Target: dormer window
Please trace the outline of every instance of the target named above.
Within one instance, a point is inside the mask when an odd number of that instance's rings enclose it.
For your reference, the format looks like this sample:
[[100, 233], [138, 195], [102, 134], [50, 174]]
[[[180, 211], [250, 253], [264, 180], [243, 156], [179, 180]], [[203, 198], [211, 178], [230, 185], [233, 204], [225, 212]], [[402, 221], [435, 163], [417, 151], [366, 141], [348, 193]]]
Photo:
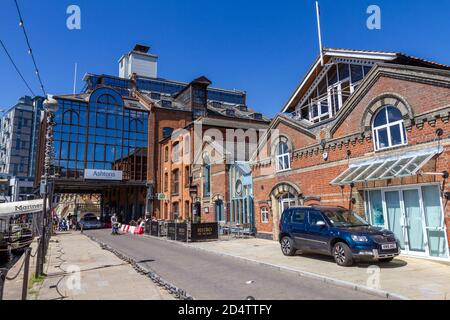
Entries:
[[217, 101], [213, 101], [212, 104], [213, 107], [218, 108], [222, 108], [222, 103]]
[[235, 111], [232, 109], [227, 109], [226, 111], [226, 115], [229, 116], [235, 116]]
[[161, 98], [161, 94], [157, 92], [151, 92], [150, 96], [152, 98], [150, 99], [156, 100], [160, 100]]
[[366, 66], [357, 62], [351, 63], [340, 63], [334, 62], [329, 65], [327, 70], [313, 87], [311, 87], [302, 102], [300, 108], [292, 115], [296, 118], [305, 119], [314, 123], [320, 122], [336, 116], [336, 115], [343, 106], [363, 78], [371, 70], [371, 66], [368, 61]]
[[167, 108], [171, 108], [172, 106], [172, 102], [168, 100], [161, 100], [162, 107]]
[[196, 104], [201, 105], [205, 105], [206, 103], [206, 90], [204, 89], [199, 89], [197, 88], [193, 90], [193, 102]]
[[263, 118], [261, 113], [253, 113], [252, 115], [253, 119], [258, 120], [262, 120]]
[[392, 106], [385, 106], [377, 112], [374, 118], [373, 127], [374, 147], [376, 151], [403, 145], [407, 144], [406, 132], [402, 115], [399, 109]]

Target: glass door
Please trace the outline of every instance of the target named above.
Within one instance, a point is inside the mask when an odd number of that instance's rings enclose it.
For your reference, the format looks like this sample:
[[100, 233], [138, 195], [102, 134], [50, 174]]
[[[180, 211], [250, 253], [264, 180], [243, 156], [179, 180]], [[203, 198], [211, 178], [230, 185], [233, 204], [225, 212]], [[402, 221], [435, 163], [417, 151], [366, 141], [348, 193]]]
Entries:
[[400, 195], [399, 191], [389, 191], [384, 193], [384, 196], [388, 223], [388, 229], [392, 231], [400, 241], [400, 246], [402, 250], [405, 250], [405, 229], [404, 218], [402, 214], [400, 199]]
[[287, 193], [280, 198], [280, 217], [284, 210], [296, 205], [295, 199], [293, 195], [289, 193]]
[[420, 201], [420, 195], [418, 189], [411, 189], [402, 191], [405, 221], [405, 226], [408, 242], [408, 251], [417, 254], [426, 253], [425, 241], [424, 236], [424, 228], [423, 219]]
[[437, 185], [426, 185], [428, 186], [408, 187], [396, 189], [388, 189], [368, 190], [366, 193], [367, 197], [366, 202], [367, 215], [372, 225], [386, 228], [392, 231], [400, 241], [400, 247], [406, 254], [421, 255], [443, 258], [449, 258], [449, 250], [444, 218], [444, 214], [440, 194], [440, 187]]
[[427, 239], [430, 256], [445, 258], [449, 257], [448, 248], [448, 244], [444, 224], [444, 215], [442, 210], [439, 186], [436, 185], [432, 186], [424, 186], [422, 189], [422, 195], [425, 218], [426, 239]]

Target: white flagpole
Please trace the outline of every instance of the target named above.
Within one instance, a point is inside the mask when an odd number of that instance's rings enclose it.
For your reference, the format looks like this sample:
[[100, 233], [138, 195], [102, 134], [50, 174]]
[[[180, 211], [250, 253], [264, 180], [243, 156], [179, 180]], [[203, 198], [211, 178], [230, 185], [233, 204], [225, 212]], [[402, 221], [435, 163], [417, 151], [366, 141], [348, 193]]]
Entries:
[[76, 89], [77, 73], [77, 63], [75, 63], [74, 79], [73, 88], [73, 94], [76, 94]]
[[324, 65], [323, 54], [322, 42], [321, 35], [320, 16], [320, 10], [318, 1], [316, 1], [316, 10], [317, 20], [318, 36], [319, 42], [320, 56], [321, 66], [323, 66]]

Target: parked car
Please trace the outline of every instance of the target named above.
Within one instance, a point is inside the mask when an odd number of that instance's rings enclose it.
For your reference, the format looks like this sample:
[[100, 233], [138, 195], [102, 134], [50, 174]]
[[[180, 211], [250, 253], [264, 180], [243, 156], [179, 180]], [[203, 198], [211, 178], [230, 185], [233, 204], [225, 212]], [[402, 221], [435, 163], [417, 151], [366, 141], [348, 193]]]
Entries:
[[78, 223], [78, 229], [88, 230], [89, 229], [100, 229], [102, 226], [102, 224], [95, 214], [91, 213], [86, 213], [80, 220]]
[[279, 240], [283, 255], [292, 256], [299, 250], [303, 252], [311, 252], [333, 256], [337, 264], [343, 266], [351, 266], [355, 260], [377, 260], [381, 262], [388, 262], [400, 254], [400, 244], [393, 232], [380, 228], [372, 226], [357, 214], [343, 207], [321, 206], [313, 206], [309, 207], [294, 207], [284, 210], [281, 217], [279, 227]]

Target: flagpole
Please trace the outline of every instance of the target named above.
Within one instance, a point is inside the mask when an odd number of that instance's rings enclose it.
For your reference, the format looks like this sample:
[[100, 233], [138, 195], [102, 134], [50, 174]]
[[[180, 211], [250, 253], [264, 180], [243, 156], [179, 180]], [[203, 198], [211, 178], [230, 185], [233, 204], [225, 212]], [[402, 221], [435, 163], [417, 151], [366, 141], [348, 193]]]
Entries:
[[320, 56], [321, 66], [325, 65], [324, 64], [323, 55], [322, 40], [321, 35], [320, 16], [320, 10], [318, 1], [316, 1], [316, 10], [317, 20], [318, 36], [319, 42]]

